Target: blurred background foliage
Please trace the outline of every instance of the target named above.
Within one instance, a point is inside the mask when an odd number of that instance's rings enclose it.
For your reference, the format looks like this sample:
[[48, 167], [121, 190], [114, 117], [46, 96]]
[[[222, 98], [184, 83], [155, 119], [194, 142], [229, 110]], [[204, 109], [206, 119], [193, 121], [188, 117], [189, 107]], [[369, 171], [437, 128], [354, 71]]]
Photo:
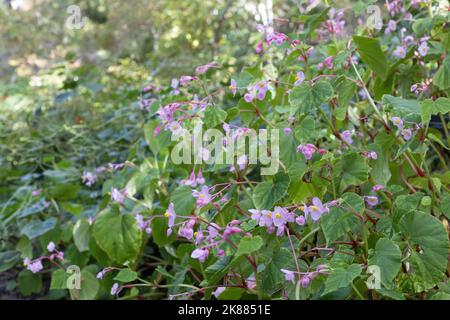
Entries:
[[[194, 67], [218, 60], [225, 68], [217, 80], [229, 82], [229, 73], [234, 73], [244, 65], [250, 65], [258, 59], [254, 49], [260, 40], [256, 27], [257, 23], [267, 24], [272, 20], [278, 29], [293, 30], [295, 26], [288, 22], [291, 17], [306, 9], [309, 1], [235, 0], [85, 0], [79, 1], [57, 0], [0, 0], [0, 161], [0, 298], [27, 297], [42, 291], [48, 285], [50, 274], [43, 273], [43, 278], [35, 277], [19, 266], [23, 258], [44, 247], [48, 239], [70, 239], [73, 225], [80, 215], [89, 216], [96, 212], [101, 204], [102, 188], [87, 190], [82, 187], [81, 176], [83, 171], [110, 163], [118, 163], [139, 158], [145, 144], [142, 127], [148, 114], [138, 107], [142, 87], [152, 83], [167, 88], [172, 78], [177, 78], [184, 74], [194, 74]], [[80, 30], [66, 27], [66, 21], [72, 14], [68, 9], [70, 5], [79, 5], [85, 24]], [[67, 253], [72, 261], [86, 258], [70, 243]], [[23, 233], [31, 227], [40, 234], [38, 243], [29, 240]], [[37, 201], [33, 193], [43, 189], [43, 196], [51, 201]], [[46, 222], [62, 226], [47, 230]], [[50, 298], [58, 298], [58, 292], [52, 291]]]

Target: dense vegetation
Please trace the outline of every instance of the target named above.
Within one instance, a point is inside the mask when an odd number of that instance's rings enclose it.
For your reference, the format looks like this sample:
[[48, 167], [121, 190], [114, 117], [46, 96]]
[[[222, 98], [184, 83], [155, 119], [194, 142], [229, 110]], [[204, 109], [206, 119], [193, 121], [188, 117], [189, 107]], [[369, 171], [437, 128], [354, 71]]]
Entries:
[[[0, 295], [5, 298], [94, 299], [450, 299], [449, 239], [450, 197], [449, 145], [450, 75], [448, 4], [437, 1], [341, 1], [314, 4], [310, 1], [280, 1], [272, 7], [268, 2], [215, 1], [83, 1], [82, 8], [88, 22], [81, 30], [62, 29], [69, 3], [46, 1], [16, 10], [5, 4], [1, 11], [1, 74], [0, 157]], [[265, 147], [276, 162], [277, 171], [265, 175], [262, 161], [254, 163], [245, 152], [228, 164], [207, 162], [214, 155], [206, 145], [192, 154], [204, 161], [176, 164], [173, 156], [179, 146], [177, 140], [200, 124], [203, 130], [219, 129], [226, 138], [210, 144], [221, 152], [239, 141], [250, 141], [247, 151], [262, 144], [245, 138], [253, 131], [278, 137]], [[383, 25], [374, 25], [367, 9], [370, 4], [379, 5]], [[36, 33], [31, 33], [20, 20], [36, 24]], [[75, 284], [80, 270], [80, 288], [69, 286]]]

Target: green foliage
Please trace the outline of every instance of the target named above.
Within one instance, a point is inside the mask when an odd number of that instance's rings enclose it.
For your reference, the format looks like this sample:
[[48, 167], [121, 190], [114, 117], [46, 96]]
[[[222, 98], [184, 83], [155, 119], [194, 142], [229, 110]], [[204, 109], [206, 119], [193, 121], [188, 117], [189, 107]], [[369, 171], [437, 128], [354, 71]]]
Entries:
[[[270, 15], [290, 22], [254, 33], [254, 13], [234, 1], [139, 1], [135, 3], [99, 0], [80, 3], [88, 24], [76, 32], [59, 24], [69, 2], [39, 1], [24, 9], [0, 8], [1, 40], [5, 47], [0, 64], [0, 236], [0, 271], [6, 280], [0, 296], [59, 299], [285, 299], [449, 299], [448, 270], [450, 202], [449, 51], [448, 13], [439, 11], [435, 4], [413, 7], [404, 1], [404, 11], [389, 18], [398, 21], [397, 30], [386, 31], [387, 20], [380, 31], [346, 21], [355, 30], [330, 30], [325, 27], [353, 16], [362, 19], [367, 7], [363, 0], [352, 6], [354, 14], [341, 16], [321, 4], [310, 10], [275, 2]], [[203, 131], [230, 132], [227, 140], [220, 140], [214, 153], [193, 148], [191, 156], [202, 156], [202, 162], [175, 164], [172, 158], [180, 128], [190, 131], [200, 122]], [[239, 146], [246, 156], [257, 146], [257, 162], [234, 153], [231, 161], [206, 162], [206, 158], [225, 153], [230, 144], [246, 142], [253, 129], [257, 134], [270, 133], [272, 139]], [[35, 12], [41, 12], [40, 29], [32, 33], [25, 26], [35, 20]], [[192, 142], [207, 145], [204, 137], [193, 137]], [[263, 169], [271, 165], [278, 169], [266, 176]], [[412, 12], [413, 19], [403, 19], [406, 12]], [[67, 284], [81, 282], [80, 289]]]

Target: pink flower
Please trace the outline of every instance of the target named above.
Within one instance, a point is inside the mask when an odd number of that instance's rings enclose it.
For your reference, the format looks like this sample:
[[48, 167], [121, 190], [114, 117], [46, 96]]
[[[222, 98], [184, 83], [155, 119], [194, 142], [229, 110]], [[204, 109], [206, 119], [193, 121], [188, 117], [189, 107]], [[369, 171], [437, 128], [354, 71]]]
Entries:
[[31, 194], [33, 197], [38, 196], [42, 193], [43, 190], [41, 189], [36, 189], [37, 190], [33, 190], [31, 193]]
[[50, 241], [47, 246], [47, 250], [50, 252], [53, 252], [55, 250], [55, 246], [54, 242]]
[[310, 277], [307, 275], [305, 275], [301, 280], [301, 284], [303, 288], [307, 288], [310, 282]]
[[185, 185], [192, 186], [190, 187], [195, 187], [197, 184], [197, 182], [194, 170], [193, 170], [190, 175], [188, 180], [186, 182], [185, 180]]
[[292, 131], [293, 130], [289, 127], [285, 127], [283, 130], [285, 135], [290, 135]]
[[201, 185], [205, 183], [205, 180], [203, 176], [202, 171], [200, 168], [199, 170], [196, 181], [197, 181], [198, 184]]
[[387, 34], [391, 33], [395, 31], [397, 27], [397, 22], [394, 20], [390, 20], [387, 25], [385, 32]]
[[369, 207], [372, 207], [378, 204], [378, 198], [375, 196], [367, 196], [364, 198], [366, 203], [367, 203]]
[[285, 280], [287, 281], [291, 281], [293, 284], [295, 281], [295, 273], [292, 271], [284, 269], [281, 269], [279, 270], [283, 272], [285, 276]]
[[173, 122], [169, 122], [165, 127], [166, 131], [167, 129], [171, 131], [173, 135], [180, 135], [182, 133], [183, 129], [179, 122], [177, 121], [171, 121]]
[[297, 152], [302, 152], [305, 157], [305, 159], [310, 160], [317, 149], [313, 144], [305, 144], [307, 145], [300, 144], [297, 148]]
[[194, 233], [193, 229], [188, 227], [181, 227], [179, 231], [179, 235], [185, 238], [191, 240], [194, 234]]
[[248, 163], [248, 159], [247, 155], [242, 155], [237, 158], [236, 162], [239, 168], [239, 170], [244, 170]]
[[261, 213], [262, 214], [260, 210], [252, 209], [251, 209], [248, 211], [252, 214], [251, 217], [252, 220], [259, 221], [261, 217]]
[[220, 66], [220, 65], [214, 62], [210, 63], [208, 63], [208, 64], [197, 67], [195, 70], [196, 75], [200, 75], [204, 74], [211, 68], [216, 68]]
[[402, 129], [401, 133], [403, 137], [406, 141], [410, 140], [412, 136], [412, 132], [411, 129]]
[[202, 263], [208, 258], [209, 254], [209, 250], [206, 248], [198, 248], [193, 251], [190, 258], [197, 259]]
[[370, 151], [369, 153], [368, 151], [367, 158], [370, 159], [377, 160], [377, 153], [374, 151]]
[[297, 72], [295, 80], [296, 80], [294, 84], [294, 86], [299, 86], [305, 79], [305, 75], [303, 71], [298, 71], [300, 72]]
[[217, 298], [219, 297], [222, 292], [227, 288], [223, 287], [218, 287], [213, 293], [213, 295]]
[[226, 123], [224, 123], [223, 126], [223, 128], [227, 135], [228, 133], [229, 135], [231, 128], [230, 130], [230, 125]]
[[403, 5], [402, 0], [392, 0], [390, 1], [386, 0], [386, 6], [388, 11], [390, 12], [391, 16], [395, 16], [397, 14], [402, 12], [403, 10]]
[[378, 184], [372, 187], [372, 191], [375, 192], [379, 191], [385, 188], [383, 185], [380, 185]]
[[232, 92], [234, 97], [236, 95], [237, 89], [237, 84], [235, 80], [233, 79], [231, 79], [229, 88]]
[[244, 100], [248, 103], [252, 102], [253, 101], [255, 97], [254, 92], [247, 92], [244, 96]]
[[345, 22], [345, 20], [343, 20], [344, 15], [344, 11], [342, 10], [337, 10], [333, 8], [329, 11], [329, 17], [331, 18], [322, 23], [322, 25], [323, 29], [319, 29], [319, 34], [323, 37], [325, 37], [331, 35], [338, 35], [344, 32]]
[[316, 222], [320, 219], [321, 215], [325, 213], [329, 213], [329, 208], [323, 205], [319, 198], [315, 197], [314, 197], [312, 201], [312, 205], [308, 207], [306, 205], [305, 208], [305, 215], [311, 215], [312, 221]]
[[323, 62], [325, 64], [328, 69], [333, 69], [333, 60], [334, 60], [333, 56], [330, 56], [326, 58]]
[[351, 131], [347, 130], [346, 130], [342, 132], [341, 136], [344, 141], [349, 145], [353, 144], [352, 135]]
[[260, 226], [264, 226], [268, 227], [272, 226], [273, 222], [272, 217], [272, 212], [267, 210], [262, 210], [261, 215], [261, 217], [259, 223]]
[[26, 268], [32, 272], [32, 273], [36, 273], [42, 270], [43, 268], [43, 266], [41, 260], [31, 261], [30, 260], [26, 258], [25, 260], [24, 258], [24, 264], [28, 267]]
[[306, 221], [304, 216], [300, 215], [301, 216], [298, 216], [295, 220], [298, 225], [302, 226], [304, 225]]
[[116, 295], [119, 291], [119, 285], [118, 283], [114, 283], [112, 287], [111, 288], [111, 292], [110, 290], [111, 295]]
[[270, 45], [274, 43], [278, 46], [279, 46], [284, 42], [288, 40], [289, 40], [288, 36], [282, 33], [271, 31], [273, 32], [268, 32], [266, 36], [266, 39], [269, 44]]
[[196, 199], [197, 197], [196, 203], [198, 208], [201, 208], [205, 206], [211, 202], [211, 196], [209, 193], [209, 189], [207, 186], [203, 186], [200, 192], [196, 190], [194, 190], [192, 194]]
[[230, 235], [242, 232], [242, 229], [239, 228], [234, 226], [227, 226], [224, 231], [223, 236], [226, 237], [230, 236]]
[[120, 204], [123, 204], [124, 201], [126, 196], [126, 191], [119, 191], [118, 189], [114, 188], [111, 191], [111, 200], [112, 200]]
[[393, 55], [398, 58], [401, 58], [402, 59], [406, 57], [406, 48], [402, 46], [396, 46], [398, 47], [394, 50]]
[[255, 86], [257, 93], [257, 97], [260, 101], [264, 100], [266, 94], [269, 88], [268, 87], [268, 82], [266, 81], [261, 81]]
[[425, 56], [427, 55], [429, 48], [427, 44], [427, 42], [423, 41], [425, 42], [420, 43], [419, 48], [418, 46], [418, 51], [420, 55], [424, 57]]
[[284, 208], [280, 207], [276, 206], [278, 207], [275, 207], [272, 217], [273, 224], [278, 227], [280, 227], [284, 225], [287, 221], [288, 211]]
[[403, 129], [403, 122], [401, 118], [397, 117], [392, 117], [393, 124], [400, 130]]
[[262, 41], [260, 42], [259, 42], [255, 50], [257, 54], [260, 54], [263, 50], [263, 41]]
[[197, 78], [198, 77], [189, 76], [185, 76], [187, 75], [180, 77], [179, 82], [179, 83], [181, 86], [185, 86], [192, 81], [196, 80]]
[[82, 176], [82, 182], [86, 184], [85, 185], [89, 187], [95, 184], [97, 177], [94, 173], [85, 171], [84, 172]]
[[168, 217], [168, 227], [171, 229], [174, 225], [175, 220], [176, 216], [176, 214], [174, 210], [174, 204], [172, 203], [170, 203], [168, 209], [165, 213], [164, 215], [167, 219]]

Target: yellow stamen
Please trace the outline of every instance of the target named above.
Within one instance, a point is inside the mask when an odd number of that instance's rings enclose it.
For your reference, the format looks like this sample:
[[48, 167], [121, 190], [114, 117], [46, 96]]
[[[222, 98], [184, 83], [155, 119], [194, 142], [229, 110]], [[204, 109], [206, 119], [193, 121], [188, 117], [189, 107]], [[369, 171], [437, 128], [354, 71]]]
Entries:
[[199, 232], [194, 232], [194, 236], [197, 237], [198, 233]]
[[206, 196], [202, 193], [200, 193], [199, 196], [201, 198], [205, 197]]
[[271, 218], [271, 213], [270, 212], [266, 214], [267, 218]]
[[164, 215], [166, 218], [170, 217], [170, 214], [167, 210]]
[[275, 217], [278, 219], [281, 218], [281, 214], [280, 213], [276, 213]]
[[314, 211], [318, 211], [318, 207], [316, 206], [312, 206], [312, 210]]

